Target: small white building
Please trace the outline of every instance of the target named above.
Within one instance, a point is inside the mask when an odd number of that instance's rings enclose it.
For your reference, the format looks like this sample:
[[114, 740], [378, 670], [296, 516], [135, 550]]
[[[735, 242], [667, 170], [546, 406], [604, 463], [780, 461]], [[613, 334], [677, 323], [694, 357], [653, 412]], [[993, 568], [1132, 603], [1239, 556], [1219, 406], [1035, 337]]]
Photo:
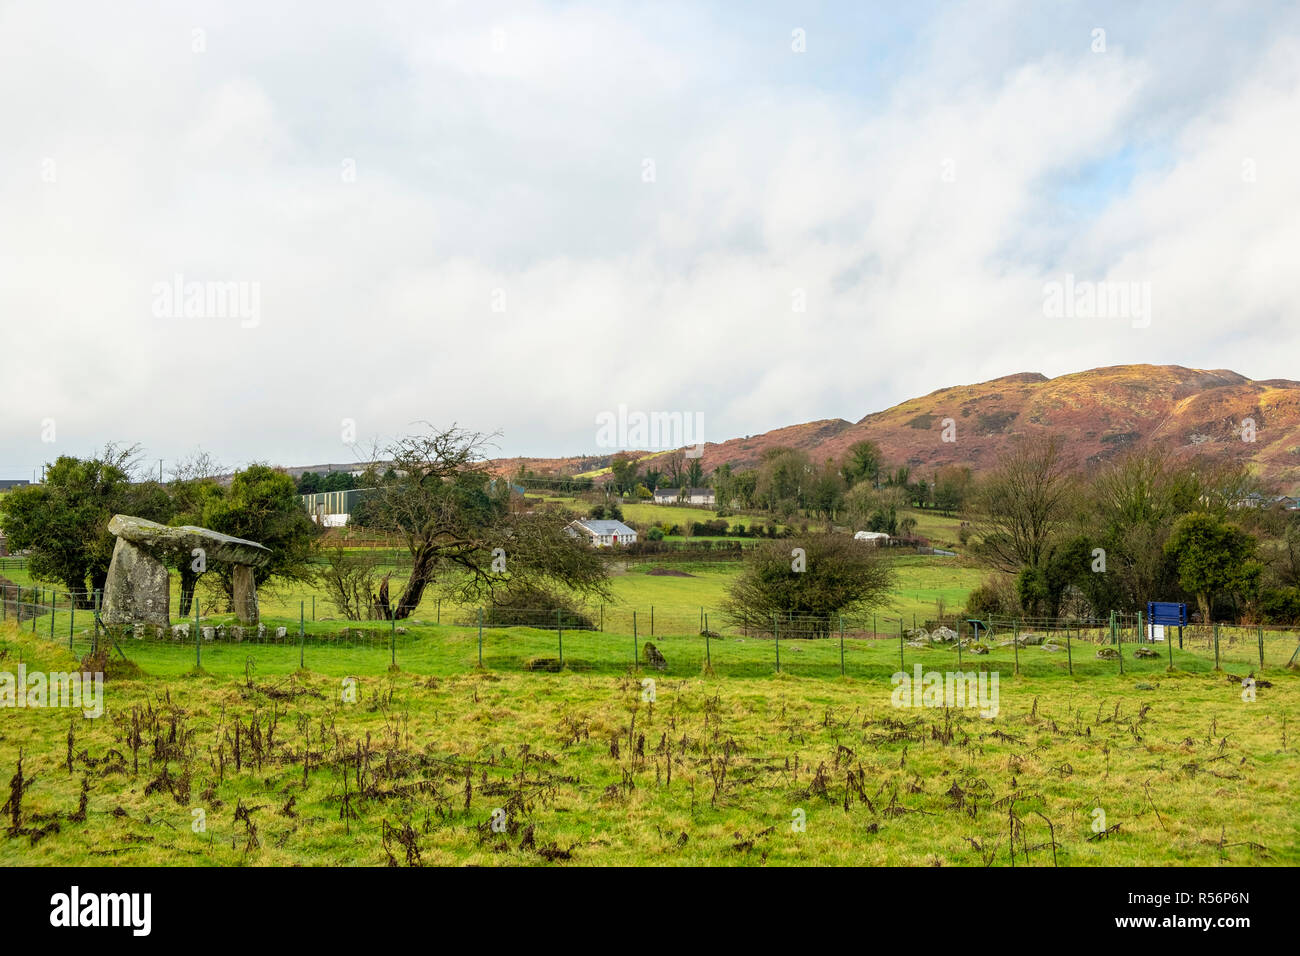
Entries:
[[854, 540], [864, 541], [874, 546], [886, 544], [890, 541], [890, 535], [884, 532], [858, 531], [854, 536]]
[[610, 520], [578, 519], [569, 523], [564, 530], [572, 536], [586, 538], [593, 547], [606, 547], [631, 544], [637, 542], [637, 532], [621, 521]]
[[654, 492], [654, 503], [659, 504], [673, 504], [680, 503], [713, 507], [715, 503], [715, 495], [712, 488], [657, 488]]

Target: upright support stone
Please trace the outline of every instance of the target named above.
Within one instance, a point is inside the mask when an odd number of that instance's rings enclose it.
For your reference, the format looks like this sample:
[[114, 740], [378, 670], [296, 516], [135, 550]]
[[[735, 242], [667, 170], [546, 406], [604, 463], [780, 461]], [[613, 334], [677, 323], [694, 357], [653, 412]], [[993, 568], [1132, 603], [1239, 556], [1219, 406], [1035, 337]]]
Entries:
[[170, 625], [170, 591], [167, 567], [149, 552], [119, 536], [115, 545], [104, 588], [102, 619], [106, 624], [146, 624], [165, 629]]
[[259, 615], [254, 570], [250, 565], [235, 564], [232, 569], [234, 614], [241, 623], [247, 625], [256, 625], [259, 621]]

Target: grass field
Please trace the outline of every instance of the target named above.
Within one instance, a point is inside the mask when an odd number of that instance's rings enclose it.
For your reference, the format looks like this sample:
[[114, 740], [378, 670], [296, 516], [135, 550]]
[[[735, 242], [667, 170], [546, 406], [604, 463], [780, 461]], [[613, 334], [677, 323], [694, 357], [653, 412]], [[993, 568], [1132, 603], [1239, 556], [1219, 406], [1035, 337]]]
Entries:
[[[297, 671], [297, 647], [205, 646], [203, 675], [193, 675], [191, 649], [145, 641], [128, 649], [144, 673], [109, 676], [105, 715], [95, 721], [58, 709], [13, 709], [0, 713], [0, 769], [15, 777], [21, 752], [23, 799], [0, 849], [0, 863], [129, 865], [634, 864], [819, 864], [1008, 865], [1013, 844], [1017, 865], [1297, 864], [1300, 814], [1294, 806], [1300, 678], [1279, 670], [1250, 704], [1223, 676], [1206, 670], [1164, 673], [1160, 662], [1121, 676], [1107, 668], [1013, 676], [1001, 661], [999, 713], [989, 720], [966, 708], [899, 709], [891, 705], [892, 642], [861, 642], [856, 677], [792, 662], [780, 676], [716, 676], [687, 672], [686, 638], [662, 640], [671, 672], [503, 672], [509, 642], [548, 644], [545, 632], [492, 634], [487, 670], [475, 671], [476, 632], [443, 626], [405, 637], [393, 672], [385, 646], [307, 647], [307, 670]], [[66, 647], [8, 628], [0, 630], [0, 670], [72, 668]], [[926, 667], [951, 667], [951, 651], [915, 651]], [[575, 639], [565, 653], [597, 655]]]
[[[652, 605], [664, 621], [670, 616], [698, 623], [698, 609], [704, 608], [716, 623], [727, 587], [742, 568], [739, 562], [684, 564], [677, 562], [666, 564], [645, 560], [634, 563], [628, 570], [617, 569], [610, 579], [614, 601], [607, 609], [610, 614], [629, 615], [634, 608], [647, 619]], [[979, 583], [983, 573], [961, 560], [936, 556], [903, 555], [886, 558], [897, 568], [896, 588], [889, 602], [878, 611], [881, 631], [894, 628], [901, 617], [908, 625], [938, 617], [939, 601], [950, 615], [962, 606], [969, 592]], [[312, 617], [313, 601], [317, 620], [339, 616], [320, 587], [304, 586], [261, 588], [259, 599], [263, 615], [297, 619], [301, 603], [308, 618]], [[433, 620], [442, 613], [455, 614], [458, 610], [451, 601], [443, 601], [440, 609], [438, 591], [429, 589], [414, 617]], [[3, 576], [23, 587], [41, 586], [26, 570], [7, 570]], [[180, 575], [172, 575], [172, 615], [178, 617], [180, 604]], [[392, 572], [392, 588], [405, 583], [406, 570], [398, 566], [379, 569]], [[663, 568], [685, 571], [690, 577], [667, 576], [648, 573]], [[62, 610], [57, 627], [62, 634], [65, 622]], [[59, 598], [60, 607], [66, 607], [66, 596]]]

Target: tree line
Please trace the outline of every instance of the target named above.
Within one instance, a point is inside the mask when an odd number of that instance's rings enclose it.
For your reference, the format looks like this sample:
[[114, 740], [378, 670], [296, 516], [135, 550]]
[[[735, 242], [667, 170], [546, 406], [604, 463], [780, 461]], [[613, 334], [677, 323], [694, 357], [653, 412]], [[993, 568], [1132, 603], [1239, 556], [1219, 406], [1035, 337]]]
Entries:
[[1142, 609], [1151, 600], [1186, 600], [1201, 621], [1233, 619], [1248, 623], [1300, 624], [1300, 512], [1259, 506], [1270, 497], [1244, 464], [1205, 457], [1186, 459], [1163, 447], [1133, 450], [1112, 461], [1076, 470], [1065, 457], [1063, 437], [1023, 439], [974, 487], [970, 504], [972, 549], [995, 572], [971, 596], [966, 611], [973, 618], [989, 615], [1076, 616]]

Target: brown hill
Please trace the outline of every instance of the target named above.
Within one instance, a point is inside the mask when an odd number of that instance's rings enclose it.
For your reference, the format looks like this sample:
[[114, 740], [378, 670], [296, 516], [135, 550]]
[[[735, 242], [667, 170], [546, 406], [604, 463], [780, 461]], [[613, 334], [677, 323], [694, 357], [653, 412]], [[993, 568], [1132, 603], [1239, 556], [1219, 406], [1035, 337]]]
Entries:
[[[839, 458], [852, 443], [864, 439], [876, 442], [890, 465], [907, 464], [924, 474], [946, 464], [970, 465], [978, 471], [994, 464], [1016, 436], [1057, 431], [1067, 438], [1068, 453], [1079, 463], [1102, 461], [1128, 448], [1165, 444], [1186, 455], [1205, 454], [1252, 462], [1258, 474], [1289, 492], [1300, 486], [1300, 382], [1277, 379], [1254, 381], [1227, 369], [1203, 370], [1174, 366], [1130, 365], [1094, 369], [1049, 379], [1040, 373], [1019, 373], [972, 385], [948, 387], [865, 416], [856, 423], [835, 419], [784, 427], [751, 437], [707, 444], [703, 460], [708, 471], [725, 462], [742, 469], [756, 465], [765, 449], [784, 445], [805, 450], [816, 460]], [[1254, 421], [1255, 441], [1243, 441], [1243, 420]]]

